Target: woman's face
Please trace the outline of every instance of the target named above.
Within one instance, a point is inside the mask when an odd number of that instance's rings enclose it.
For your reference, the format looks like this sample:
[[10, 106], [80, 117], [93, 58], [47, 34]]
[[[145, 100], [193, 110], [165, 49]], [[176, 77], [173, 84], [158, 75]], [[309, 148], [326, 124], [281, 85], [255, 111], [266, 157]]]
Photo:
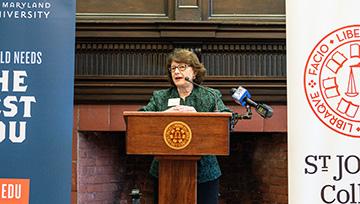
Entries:
[[170, 68], [172, 79], [176, 87], [185, 87], [189, 85], [189, 84], [190, 83], [185, 80], [186, 76], [189, 80], [193, 81], [195, 74], [193, 68], [187, 64], [183, 63], [179, 63], [174, 61], [172, 61]]

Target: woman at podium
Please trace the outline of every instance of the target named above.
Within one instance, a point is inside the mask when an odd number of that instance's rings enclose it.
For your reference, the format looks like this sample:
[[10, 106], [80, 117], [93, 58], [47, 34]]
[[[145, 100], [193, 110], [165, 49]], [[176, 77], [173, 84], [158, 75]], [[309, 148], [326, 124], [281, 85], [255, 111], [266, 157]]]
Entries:
[[[220, 91], [202, 86], [200, 85], [204, 79], [206, 71], [205, 67], [199, 60], [197, 56], [194, 52], [184, 49], [175, 49], [169, 56], [167, 62], [167, 66], [168, 79], [172, 86], [167, 89], [155, 91], [148, 104], [140, 109], [140, 111], [193, 112], [231, 112], [231, 110], [226, 107], [221, 99], [221, 95]], [[220, 168], [216, 156], [210, 155], [206, 156], [202, 156], [198, 162], [197, 195], [197, 204], [218, 204], [219, 186], [219, 178], [221, 174]], [[150, 174], [155, 177], [154, 194], [156, 204], [157, 202], [158, 188], [158, 184], [157, 180], [158, 176], [158, 160], [153, 160], [150, 170]]]

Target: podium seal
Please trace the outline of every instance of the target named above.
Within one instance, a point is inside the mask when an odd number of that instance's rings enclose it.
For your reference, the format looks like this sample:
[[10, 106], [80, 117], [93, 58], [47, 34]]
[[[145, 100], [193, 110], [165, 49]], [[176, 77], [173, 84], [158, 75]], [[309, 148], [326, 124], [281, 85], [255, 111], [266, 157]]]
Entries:
[[173, 149], [178, 150], [185, 148], [191, 141], [192, 137], [192, 133], [190, 128], [186, 123], [179, 121], [174, 121], [167, 125], [165, 129], [164, 128], [163, 138], [167, 146], [168, 146]]
[[304, 87], [307, 100], [313, 112], [322, 123], [334, 131], [342, 135], [353, 137], [360, 138], [360, 72], [360, 25], [352, 25], [343, 27], [331, 32], [321, 39], [313, 49], [308, 58], [304, 73]]

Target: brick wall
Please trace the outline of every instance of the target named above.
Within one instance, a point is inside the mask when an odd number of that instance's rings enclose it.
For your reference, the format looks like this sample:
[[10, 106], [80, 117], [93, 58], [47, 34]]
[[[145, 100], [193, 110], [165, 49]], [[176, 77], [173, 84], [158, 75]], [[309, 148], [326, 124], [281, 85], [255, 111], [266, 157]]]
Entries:
[[231, 136], [231, 153], [229, 157], [219, 157], [219, 160], [223, 174], [221, 181], [221, 203], [232, 204], [287, 204], [287, 138], [286, 134], [246, 133], [242, 133]]
[[122, 204], [131, 203], [130, 200], [129, 194], [134, 187], [141, 189], [145, 199], [151, 199], [152, 191], [152, 182], [148, 175], [147, 170], [151, 162], [151, 158], [143, 156], [130, 156], [125, 154], [125, 143], [124, 134], [119, 133], [99, 132], [83, 132], [79, 134], [78, 171], [78, 204], [98, 203], [105, 204], [121, 203]]
[[[287, 203], [287, 142], [285, 133], [278, 134], [254, 133], [238, 133], [231, 136], [231, 155], [228, 157], [219, 157], [219, 161], [223, 172], [220, 189], [221, 193], [221, 204], [283, 204]], [[130, 204], [131, 202], [129, 194], [132, 188], [140, 188], [142, 195], [142, 204], [148, 204], [152, 203], [153, 182], [148, 173], [148, 171], [152, 158], [148, 156], [134, 156], [125, 154], [125, 138], [123, 133], [103, 132], [82, 132], [79, 134], [78, 163], [78, 168], [77, 172], [78, 178], [78, 204], [97, 203], [111, 203]]]

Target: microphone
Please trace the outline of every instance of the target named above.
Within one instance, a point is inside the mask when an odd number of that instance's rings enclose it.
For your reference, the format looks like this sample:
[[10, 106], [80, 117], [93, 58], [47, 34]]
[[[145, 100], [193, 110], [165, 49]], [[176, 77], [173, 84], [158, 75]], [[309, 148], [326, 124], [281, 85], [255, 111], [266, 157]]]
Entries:
[[264, 118], [271, 118], [273, 113], [273, 111], [271, 107], [265, 104], [261, 103], [256, 103], [255, 101], [251, 100], [251, 95], [246, 89], [241, 86], [240, 85], [237, 89], [235, 88], [234, 88], [231, 90], [232, 94], [232, 98], [234, 99], [236, 103], [240, 104], [245, 107], [247, 105], [254, 107], [256, 110], [256, 112]]
[[185, 80], [188, 82], [192, 83], [194, 85], [206, 90], [214, 96], [215, 100], [215, 112], [219, 112], [217, 103], [218, 101], [218, 96], [215, 94], [217, 93], [215, 93], [207, 87], [201, 85], [190, 80], [189, 77], [185, 77]]

